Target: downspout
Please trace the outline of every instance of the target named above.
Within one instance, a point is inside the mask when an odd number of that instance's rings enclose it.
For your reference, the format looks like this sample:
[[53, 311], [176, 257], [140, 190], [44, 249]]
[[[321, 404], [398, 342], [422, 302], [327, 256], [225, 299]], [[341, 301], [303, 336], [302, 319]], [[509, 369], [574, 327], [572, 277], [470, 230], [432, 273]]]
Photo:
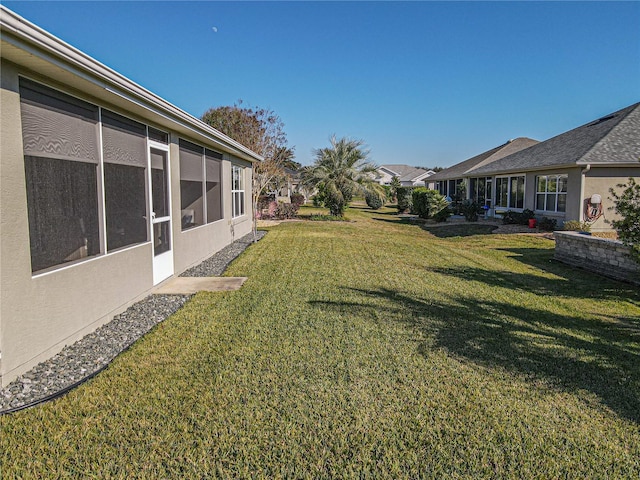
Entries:
[[591, 165], [587, 164], [585, 168], [582, 169], [581, 174], [580, 197], [580, 214], [579, 221], [584, 221], [584, 194], [585, 180], [586, 174], [591, 170]]

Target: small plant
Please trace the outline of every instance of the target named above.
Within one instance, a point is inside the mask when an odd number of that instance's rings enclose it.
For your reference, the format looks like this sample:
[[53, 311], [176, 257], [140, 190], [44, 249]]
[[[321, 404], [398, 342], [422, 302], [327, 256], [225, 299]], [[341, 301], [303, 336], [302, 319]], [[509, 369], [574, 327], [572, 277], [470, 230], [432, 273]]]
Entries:
[[452, 215], [452, 211], [450, 207], [448, 205], [436, 212], [432, 217], [432, 219], [439, 223], [444, 222]]
[[503, 214], [503, 224], [527, 225], [529, 220], [535, 218], [535, 215], [533, 211], [529, 209], [524, 209], [522, 213], [509, 210]]
[[466, 220], [470, 222], [476, 222], [479, 217], [479, 213], [481, 210], [477, 202], [467, 199], [462, 202], [460, 209]]
[[299, 207], [305, 203], [305, 198], [303, 194], [299, 193], [294, 193], [290, 195], [291, 203], [298, 206]]
[[557, 224], [557, 220], [546, 217], [544, 217], [538, 222], [538, 226], [540, 230], [547, 231], [552, 231], [556, 230]]
[[348, 221], [347, 217], [342, 216], [326, 215], [321, 215], [317, 214], [319, 215], [311, 215], [308, 220], [315, 221]]
[[412, 208], [412, 188], [408, 187], [398, 187], [396, 191], [397, 199], [397, 208], [400, 213], [410, 212]]
[[585, 222], [575, 221], [577, 220], [573, 220], [564, 222], [563, 229], [566, 231], [575, 231], [590, 232], [591, 228], [589, 224]]
[[368, 191], [365, 196], [365, 200], [367, 205], [372, 209], [376, 210], [380, 208], [384, 205], [384, 198], [377, 192], [370, 192]]
[[277, 219], [281, 220], [294, 218], [297, 214], [299, 209], [299, 205], [291, 203], [278, 202], [273, 215]]
[[635, 179], [630, 176], [628, 184], [618, 184], [617, 187], [625, 189], [618, 195], [613, 188], [609, 190], [612, 196], [614, 202], [614, 206], [609, 208], [622, 217], [620, 220], [615, 220], [608, 222], [617, 230], [619, 239], [626, 245], [630, 247], [636, 260], [640, 262], [640, 184], [636, 183]]

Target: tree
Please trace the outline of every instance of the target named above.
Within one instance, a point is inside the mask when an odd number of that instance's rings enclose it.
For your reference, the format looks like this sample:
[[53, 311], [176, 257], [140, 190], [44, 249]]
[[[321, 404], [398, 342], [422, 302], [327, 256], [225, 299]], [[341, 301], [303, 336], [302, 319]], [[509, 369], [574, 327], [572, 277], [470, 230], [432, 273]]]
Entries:
[[628, 184], [618, 184], [617, 187], [625, 189], [618, 195], [613, 188], [609, 190], [613, 198], [614, 206], [609, 208], [621, 216], [621, 220], [614, 220], [610, 222], [617, 231], [620, 239], [624, 244], [630, 246], [635, 255], [636, 260], [640, 261], [640, 184], [636, 183], [634, 178], [630, 176]]
[[390, 185], [390, 192], [392, 196], [392, 201], [397, 202], [397, 197], [398, 189], [402, 187], [400, 180], [398, 176], [394, 176], [391, 178]]
[[325, 204], [333, 216], [342, 216], [355, 193], [377, 192], [380, 196], [384, 194], [382, 186], [375, 181], [377, 166], [368, 161], [368, 152], [363, 149], [363, 141], [345, 138], [337, 139], [333, 135], [330, 140], [332, 146], [314, 150], [315, 163], [303, 170], [302, 180], [304, 185], [311, 188], [316, 188], [323, 195]]
[[257, 239], [257, 210], [259, 197], [269, 186], [275, 184], [279, 178], [285, 177], [284, 166], [294, 164], [294, 148], [287, 146], [287, 141], [283, 123], [279, 116], [269, 109], [255, 107], [243, 107], [241, 99], [237, 104], [209, 109], [200, 119], [235, 140], [264, 158], [262, 162], [254, 164], [253, 171], [252, 194], [254, 243]]

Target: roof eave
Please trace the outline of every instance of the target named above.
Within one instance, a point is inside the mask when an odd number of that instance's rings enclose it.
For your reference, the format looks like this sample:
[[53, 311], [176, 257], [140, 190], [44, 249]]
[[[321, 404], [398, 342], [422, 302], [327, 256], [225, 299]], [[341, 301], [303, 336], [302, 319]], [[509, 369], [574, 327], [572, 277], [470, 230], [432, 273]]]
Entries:
[[204, 137], [224, 150], [250, 162], [264, 161], [263, 157], [210, 126], [101, 63], [46, 31], [24, 19], [0, 4], [0, 27], [3, 42], [7, 42], [32, 54], [46, 61], [53, 62], [58, 66], [74, 73], [102, 88], [109, 93], [120, 97], [155, 114], [170, 120]]

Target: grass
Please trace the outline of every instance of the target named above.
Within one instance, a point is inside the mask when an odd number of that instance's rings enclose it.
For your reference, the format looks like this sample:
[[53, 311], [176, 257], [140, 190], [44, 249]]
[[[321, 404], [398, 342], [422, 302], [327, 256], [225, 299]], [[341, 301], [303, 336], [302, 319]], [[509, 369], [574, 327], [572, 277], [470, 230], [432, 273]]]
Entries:
[[239, 292], [198, 293], [183, 309], [155, 329], [96, 378], [57, 401], [0, 418], [0, 470], [3, 478], [494, 478], [637, 478], [640, 473], [640, 294], [635, 288], [552, 262], [553, 241], [533, 236], [482, 234], [439, 237], [417, 226], [400, 222], [391, 210], [348, 209], [349, 222], [286, 222], [270, 229], [270, 233], [236, 260], [226, 274], [250, 277]]

